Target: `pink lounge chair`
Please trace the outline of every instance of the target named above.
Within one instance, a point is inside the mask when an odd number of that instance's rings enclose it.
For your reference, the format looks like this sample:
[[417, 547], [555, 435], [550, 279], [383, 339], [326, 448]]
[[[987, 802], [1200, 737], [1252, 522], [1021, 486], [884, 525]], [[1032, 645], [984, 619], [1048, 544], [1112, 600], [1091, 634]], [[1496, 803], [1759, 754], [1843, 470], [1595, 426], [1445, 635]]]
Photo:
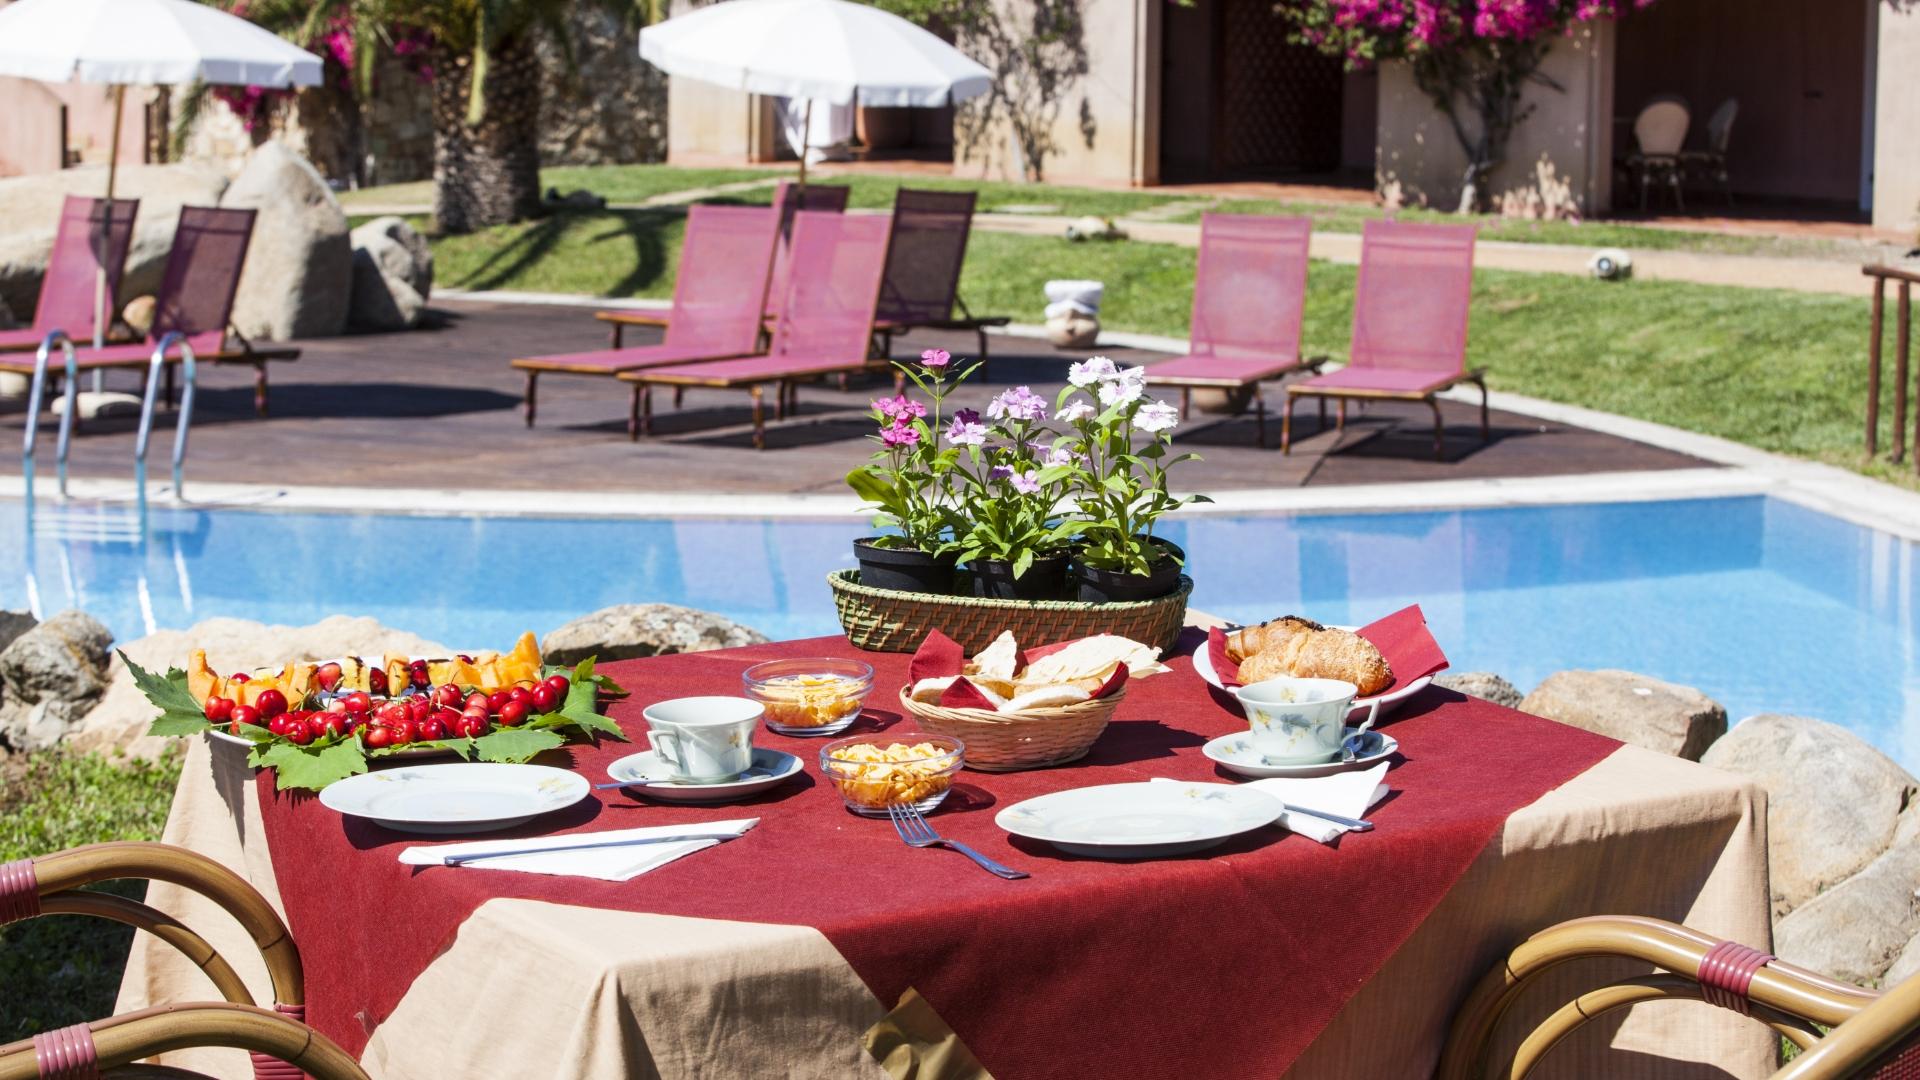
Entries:
[[[761, 348], [764, 300], [777, 233], [777, 212], [769, 207], [695, 206], [690, 209], [664, 342], [654, 345], [515, 359], [510, 365], [526, 372], [525, 421], [530, 428], [535, 421], [537, 381], [542, 373], [609, 376], [644, 367], [757, 354]], [[635, 385], [629, 415], [629, 434], [636, 435], [642, 387]]]
[[1259, 444], [1266, 446], [1266, 412], [1261, 383], [1299, 370], [1317, 370], [1326, 358], [1305, 359], [1300, 354], [1311, 228], [1310, 219], [1205, 214], [1197, 263], [1189, 354], [1147, 367], [1147, 383], [1181, 388], [1183, 419], [1188, 411], [1193, 387], [1252, 391]]
[[[902, 187], [896, 191], [892, 231], [875, 323], [881, 359], [889, 355], [892, 337], [919, 328], [974, 331], [980, 340], [978, 358], [984, 361], [988, 354], [987, 328], [1008, 325], [1009, 316], [975, 317], [957, 292], [978, 194], [970, 191], [915, 190]], [[953, 315], [957, 305], [961, 317]]]
[[[251, 365], [255, 370], [255, 407], [258, 415], [267, 416], [267, 361], [298, 359], [299, 349], [258, 349], [228, 327], [255, 219], [253, 209], [186, 207], [182, 209], [156, 300], [153, 324], [146, 340], [96, 349], [76, 343], [77, 367], [81, 370], [145, 370], [156, 347], [168, 334], [179, 333], [192, 349], [199, 363]], [[0, 370], [31, 375], [35, 364], [31, 356], [0, 354]], [[173, 372], [181, 357], [174, 353], [166, 358], [167, 399], [173, 399]]]
[[66, 332], [77, 345], [93, 343], [99, 271], [106, 269], [106, 295], [109, 327], [118, 309], [116, 297], [138, 210], [138, 200], [115, 200], [110, 213], [104, 200], [78, 196], [66, 196], [31, 327], [0, 332], [0, 352], [35, 351], [49, 333], [57, 329]]
[[[846, 186], [816, 185], [800, 186], [782, 179], [777, 186], [771, 206], [779, 212], [779, 229], [766, 298], [766, 318], [771, 319], [777, 315], [776, 306], [784, 294], [787, 277], [788, 251], [794, 214], [801, 211], [842, 213], [847, 205], [850, 190]], [[671, 313], [641, 311], [596, 311], [596, 319], [612, 324], [611, 348], [622, 348], [624, 329], [628, 326], [667, 326]]]
[[1290, 449], [1292, 406], [1303, 396], [1339, 399], [1340, 426], [1344, 427], [1347, 399], [1425, 401], [1433, 411], [1435, 459], [1444, 459], [1443, 423], [1436, 394], [1466, 381], [1481, 389], [1481, 428], [1483, 441], [1490, 438], [1485, 368], [1467, 370], [1465, 360], [1476, 227], [1472, 225], [1417, 224], [1378, 220], [1366, 222], [1356, 291], [1350, 363], [1346, 368], [1289, 385], [1282, 440], [1283, 453]]
[[758, 356], [648, 368], [619, 375], [641, 387], [641, 433], [650, 435], [652, 385], [745, 388], [753, 395], [754, 448], [765, 449], [763, 388], [772, 383], [778, 390], [778, 418], [786, 417], [797, 381], [862, 370], [868, 364], [874, 317], [891, 224], [886, 217], [804, 212], [795, 215], [791, 275], [768, 353]]

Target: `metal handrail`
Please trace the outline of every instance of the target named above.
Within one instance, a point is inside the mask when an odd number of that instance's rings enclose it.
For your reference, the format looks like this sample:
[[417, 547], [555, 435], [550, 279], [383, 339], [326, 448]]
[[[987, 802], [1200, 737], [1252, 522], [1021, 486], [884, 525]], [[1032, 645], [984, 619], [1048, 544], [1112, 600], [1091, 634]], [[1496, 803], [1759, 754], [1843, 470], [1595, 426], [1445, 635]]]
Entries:
[[144, 393], [135, 451], [137, 498], [144, 506], [147, 488], [146, 456], [150, 438], [153, 414], [168, 350], [177, 343], [182, 358], [184, 386], [177, 418], [171, 469], [173, 498], [182, 501], [183, 466], [196, 383], [196, 358], [191, 344], [182, 332], [171, 331], [162, 336], [151, 355]]
[[48, 333], [37, 350], [31, 382], [23, 443], [23, 467], [26, 503], [30, 509], [34, 503], [35, 464], [38, 420], [43, 404], [47, 365], [52, 348], [57, 344], [64, 350], [65, 390], [66, 400], [59, 427], [57, 446], [57, 468], [58, 492], [63, 499], [67, 497], [67, 467], [71, 428], [77, 409], [77, 357], [72, 339], [64, 330], [56, 329]]

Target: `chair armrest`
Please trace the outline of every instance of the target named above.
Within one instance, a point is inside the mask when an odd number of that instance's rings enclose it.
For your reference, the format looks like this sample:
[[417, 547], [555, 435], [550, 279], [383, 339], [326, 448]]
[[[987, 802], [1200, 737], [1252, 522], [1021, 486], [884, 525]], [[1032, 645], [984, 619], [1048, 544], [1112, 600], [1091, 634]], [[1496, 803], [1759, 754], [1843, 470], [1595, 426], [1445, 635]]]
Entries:
[[663, 328], [669, 324], [670, 312], [657, 312], [633, 310], [602, 310], [594, 312], [594, 317], [601, 321], [626, 325], [658, 326]]

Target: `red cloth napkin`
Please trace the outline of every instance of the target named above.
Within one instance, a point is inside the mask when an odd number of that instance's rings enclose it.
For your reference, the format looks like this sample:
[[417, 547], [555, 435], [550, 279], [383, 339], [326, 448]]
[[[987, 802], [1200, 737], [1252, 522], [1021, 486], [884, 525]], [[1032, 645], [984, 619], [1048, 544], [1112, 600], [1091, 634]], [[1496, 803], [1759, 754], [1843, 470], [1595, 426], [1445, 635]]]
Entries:
[[[956, 676], [961, 673], [968, 658], [959, 644], [939, 631], [932, 630], [908, 663], [909, 688], [924, 679]], [[961, 677], [943, 690], [937, 703], [946, 708], [966, 708], [998, 711], [996, 706], [969, 680]], [[1071, 640], [1038, 647], [1030, 653], [1023, 650], [1016, 651], [1016, 670], [1021, 670], [1033, 662], [1073, 644]], [[1089, 698], [1097, 700], [1116, 692], [1127, 683], [1129, 675], [1127, 664], [1121, 663], [1102, 685]]]
[[[1379, 693], [1384, 694], [1447, 668], [1450, 663], [1428, 629], [1420, 606], [1416, 603], [1360, 628], [1357, 633], [1375, 646], [1386, 660], [1393, 673], [1393, 681]], [[1206, 648], [1215, 673], [1226, 687], [1242, 686], [1238, 676], [1238, 665], [1227, 656], [1227, 633], [1219, 627], [1208, 630]]]

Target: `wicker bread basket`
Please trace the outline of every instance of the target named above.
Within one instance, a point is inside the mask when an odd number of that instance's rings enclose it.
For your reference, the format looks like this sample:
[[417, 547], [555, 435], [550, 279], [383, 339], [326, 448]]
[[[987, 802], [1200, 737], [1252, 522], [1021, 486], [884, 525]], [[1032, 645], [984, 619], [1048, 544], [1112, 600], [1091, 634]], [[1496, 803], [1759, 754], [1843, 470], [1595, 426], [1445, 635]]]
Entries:
[[857, 570], [837, 570], [828, 577], [840, 619], [851, 643], [866, 651], [913, 652], [935, 628], [958, 642], [969, 655], [987, 647], [1004, 631], [1010, 631], [1023, 647], [1035, 647], [1107, 632], [1167, 651], [1174, 646], [1183, 626], [1193, 580], [1183, 575], [1175, 592], [1151, 600], [1100, 604], [1071, 601], [1026, 601], [906, 592], [874, 588], [860, 583]]
[[1033, 709], [1015, 713], [1000, 713], [987, 710], [945, 707], [916, 701], [909, 696], [910, 687], [902, 687], [899, 697], [903, 712], [917, 719], [922, 730], [959, 739], [965, 744], [964, 767], [989, 772], [1009, 772], [1063, 764], [1085, 757], [1104, 730], [1126, 692], [1124, 687], [1106, 697], [1063, 706]]

